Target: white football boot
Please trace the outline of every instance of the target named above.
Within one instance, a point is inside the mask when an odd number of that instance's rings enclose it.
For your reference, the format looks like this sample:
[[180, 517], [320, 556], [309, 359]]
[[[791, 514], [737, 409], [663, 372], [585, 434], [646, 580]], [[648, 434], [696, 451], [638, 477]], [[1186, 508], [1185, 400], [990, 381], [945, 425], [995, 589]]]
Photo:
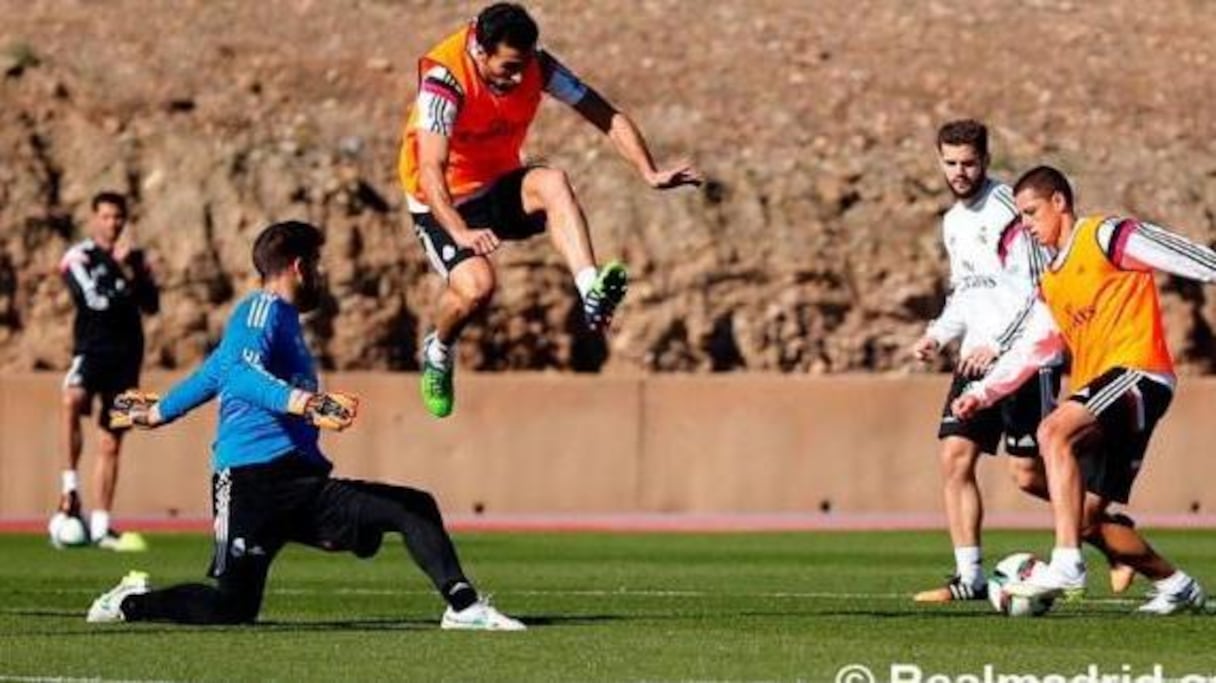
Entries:
[[148, 574], [140, 571], [131, 571], [113, 588], [96, 599], [89, 608], [86, 619], [90, 623], [112, 623], [125, 621], [125, 616], [121, 609], [122, 602], [127, 596], [147, 593], [150, 589], [148, 582]]
[[441, 622], [441, 629], [449, 630], [521, 631], [526, 630], [527, 626], [520, 621], [503, 614], [491, 605], [488, 598], [479, 598], [477, 602], [462, 610], [458, 611], [449, 606], [444, 612]]
[[1084, 596], [1086, 583], [1086, 572], [1083, 564], [1078, 565], [1070, 575], [1066, 575], [1049, 563], [1037, 563], [1025, 579], [1007, 585], [1004, 590], [1008, 595], [1033, 599], [1051, 600], [1062, 598], [1068, 601], [1080, 599]]
[[1156, 615], [1170, 615], [1182, 612], [1200, 612], [1204, 610], [1207, 598], [1206, 593], [1200, 584], [1194, 578], [1188, 577], [1186, 581], [1179, 589], [1171, 591], [1150, 590], [1148, 601], [1137, 609], [1137, 613]]

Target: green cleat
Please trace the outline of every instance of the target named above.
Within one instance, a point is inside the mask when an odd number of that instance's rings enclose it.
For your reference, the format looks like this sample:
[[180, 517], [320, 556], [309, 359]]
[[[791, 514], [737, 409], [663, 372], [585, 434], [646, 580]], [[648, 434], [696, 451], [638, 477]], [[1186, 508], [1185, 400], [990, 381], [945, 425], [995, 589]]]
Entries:
[[454, 395], [451, 369], [444, 369], [424, 360], [424, 365], [421, 378], [421, 395], [425, 406], [432, 415], [439, 418], [447, 417], [453, 411]]
[[584, 299], [584, 313], [589, 328], [595, 332], [605, 332], [610, 327], [614, 311], [623, 299], [628, 289], [628, 271], [622, 263], [614, 261], [600, 269], [596, 281]]
[[433, 343], [437, 343], [435, 332], [431, 332], [424, 339], [422, 347], [421, 360], [423, 365], [420, 388], [423, 402], [427, 410], [434, 416], [440, 418], [446, 417], [452, 413], [454, 401], [453, 376], [453, 366], [450, 357], [447, 368], [431, 362], [427, 351]]

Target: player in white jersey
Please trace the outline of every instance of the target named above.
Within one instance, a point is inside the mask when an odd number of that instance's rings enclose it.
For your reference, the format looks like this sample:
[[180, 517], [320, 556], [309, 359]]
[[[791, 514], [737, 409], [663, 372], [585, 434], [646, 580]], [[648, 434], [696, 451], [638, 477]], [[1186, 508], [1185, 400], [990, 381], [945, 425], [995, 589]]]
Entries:
[[986, 176], [989, 159], [986, 126], [971, 119], [946, 123], [938, 132], [937, 146], [941, 168], [957, 202], [943, 217], [942, 232], [950, 263], [951, 294], [940, 317], [933, 321], [912, 351], [921, 362], [929, 362], [946, 346], [960, 339], [959, 362], [944, 407], [938, 434], [942, 444], [939, 459], [943, 480], [945, 508], [956, 561], [956, 572], [945, 585], [916, 594], [915, 601], [935, 603], [986, 598], [987, 588], [983, 570], [980, 538], [983, 510], [975, 469], [981, 453], [996, 454], [1003, 436], [1013, 478], [1021, 489], [1044, 499], [1047, 493], [1035, 434], [1040, 420], [1053, 408], [1060, 381], [1060, 357], [1053, 358], [1007, 399], [964, 421], [951, 415], [950, 405], [973, 380], [982, 377], [1002, 347], [1002, 335], [1024, 311], [1035, 290], [1048, 255], [1020, 226], [1010, 187]]

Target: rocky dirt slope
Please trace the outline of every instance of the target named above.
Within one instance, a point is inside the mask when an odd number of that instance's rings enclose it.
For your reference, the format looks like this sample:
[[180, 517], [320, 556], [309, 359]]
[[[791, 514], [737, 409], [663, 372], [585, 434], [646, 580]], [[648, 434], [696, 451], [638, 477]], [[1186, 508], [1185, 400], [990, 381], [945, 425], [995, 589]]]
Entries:
[[[995, 131], [995, 174], [1008, 178], [1032, 163], [1054, 162], [1075, 175], [1084, 207], [1135, 212], [1209, 243], [1216, 237], [1215, 4], [1196, 0], [1082, 2], [709, 0], [550, 0], [532, 3], [546, 45], [641, 123], [660, 157], [691, 156], [713, 177], [703, 191], [651, 193], [616, 159], [606, 141], [559, 106], [546, 105], [528, 152], [569, 170], [592, 222], [600, 255], [622, 257], [637, 279], [608, 344], [582, 336], [573, 288], [556, 255], [542, 238], [498, 253], [502, 287], [490, 314], [467, 332], [461, 352], [466, 368], [503, 369], [832, 372], [904, 368], [904, 351], [945, 299], [944, 261], [937, 237], [938, 219], [950, 200], [934, 166], [933, 133], [941, 120], [966, 115], [985, 118]], [[235, 299], [250, 286], [249, 241], [267, 221], [295, 217], [321, 222], [327, 230], [331, 301], [309, 326], [327, 367], [342, 369], [410, 369], [437, 288], [403, 211], [394, 168], [400, 121], [413, 90], [413, 62], [424, 49], [478, 9], [475, 3], [383, 1], [0, 1], [0, 369], [61, 368], [67, 364], [70, 302], [54, 271], [62, 250], [81, 235], [93, 191], [109, 186], [133, 195], [137, 240], [154, 252], [166, 310], [148, 322], [150, 366], [188, 367], [213, 344]], [[1191, 371], [1212, 371], [1214, 305], [1210, 290], [1163, 280], [1173, 346]]]

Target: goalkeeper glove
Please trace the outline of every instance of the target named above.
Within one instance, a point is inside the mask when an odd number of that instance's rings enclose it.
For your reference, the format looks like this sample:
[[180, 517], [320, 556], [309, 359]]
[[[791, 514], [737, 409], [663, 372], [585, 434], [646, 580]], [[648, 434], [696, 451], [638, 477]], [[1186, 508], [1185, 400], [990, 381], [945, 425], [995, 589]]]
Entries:
[[312, 394], [297, 390], [292, 393], [289, 403], [288, 412], [302, 417], [315, 427], [337, 431], [341, 431], [351, 426], [356, 418], [359, 399], [355, 396], [340, 392], [325, 392]]
[[155, 393], [136, 390], [128, 390], [115, 397], [110, 410], [110, 427], [114, 429], [128, 429], [133, 427], [148, 428], [155, 427], [161, 422], [157, 406], [160, 396]]

